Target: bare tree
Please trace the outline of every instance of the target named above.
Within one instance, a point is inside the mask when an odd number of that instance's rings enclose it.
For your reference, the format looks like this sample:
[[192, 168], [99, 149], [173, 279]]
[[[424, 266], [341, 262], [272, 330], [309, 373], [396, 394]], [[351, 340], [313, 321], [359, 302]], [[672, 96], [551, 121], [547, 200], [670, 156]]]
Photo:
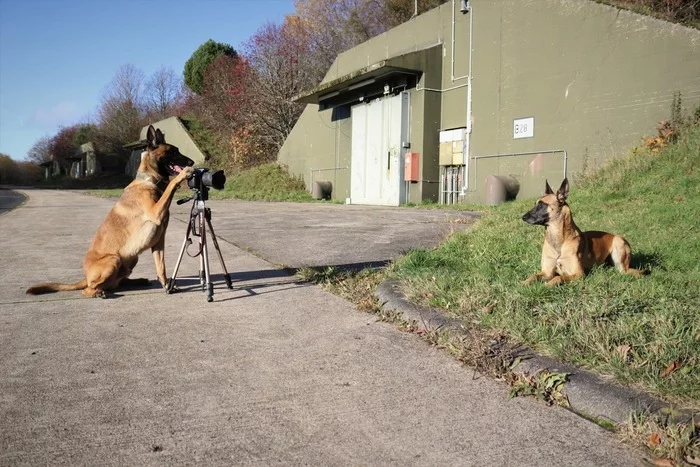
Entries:
[[316, 84], [317, 76], [312, 67], [308, 67], [309, 47], [304, 23], [288, 17], [282, 25], [268, 24], [259, 29], [246, 45], [245, 56], [252, 69], [252, 77], [248, 84], [253, 100], [250, 110], [251, 122], [262, 126], [262, 134], [272, 143], [279, 148], [289, 134], [305, 106], [292, 100], [298, 94]]
[[295, 0], [296, 12], [291, 16], [304, 25], [309, 54], [305, 60], [307, 66], [313, 73], [316, 83], [320, 82], [338, 54], [343, 52], [412, 18], [416, 12], [420, 14], [443, 3], [448, 0]]
[[144, 96], [145, 106], [151, 119], [156, 120], [167, 118], [177, 112], [184, 102], [183, 85], [183, 81], [181, 77], [174, 72], [172, 68], [161, 66], [146, 82], [144, 88]]
[[104, 140], [99, 143], [109, 152], [122, 152], [122, 145], [138, 139], [140, 130], [144, 123], [145, 107], [142, 100], [142, 92], [144, 77], [144, 73], [130, 64], [126, 64], [119, 69], [110, 83], [104, 90], [98, 112], [99, 128]]
[[27, 153], [27, 159], [32, 162], [38, 164], [49, 161], [51, 158], [51, 153], [52, 137], [48, 136], [44, 136], [37, 140]]
[[119, 68], [109, 85], [104, 89], [103, 96], [104, 99], [113, 99], [121, 101], [128, 101], [137, 106], [141, 103], [143, 85], [145, 78], [143, 71], [130, 64], [125, 64]]

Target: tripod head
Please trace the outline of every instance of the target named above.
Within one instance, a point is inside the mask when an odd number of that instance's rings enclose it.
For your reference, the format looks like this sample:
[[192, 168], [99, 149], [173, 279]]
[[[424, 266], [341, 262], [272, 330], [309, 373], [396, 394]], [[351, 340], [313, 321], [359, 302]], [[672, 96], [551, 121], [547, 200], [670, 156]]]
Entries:
[[191, 196], [177, 200], [176, 203], [177, 205], [181, 205], [193, 200], [195, 200], [195, 205], [199, 201], [203, 202], [209, 199], [208, 192], [208, 188], [205, 188], [205, 190], [193, 189], [192, 196]]
[[177, 201], [178, 205], [183, 204], [193, 199], [197, 201], [205, 201], [209, 199], [209, 189], [212, 187], [218, 190], [223, 189], [226, 181], [226, 177], [223, 170], [211, 171], [207, 168], [195, 168], [192, 176], [188, 178], [188, 187], [192, 188], [193, 194], [191, 197], [185, 198]]

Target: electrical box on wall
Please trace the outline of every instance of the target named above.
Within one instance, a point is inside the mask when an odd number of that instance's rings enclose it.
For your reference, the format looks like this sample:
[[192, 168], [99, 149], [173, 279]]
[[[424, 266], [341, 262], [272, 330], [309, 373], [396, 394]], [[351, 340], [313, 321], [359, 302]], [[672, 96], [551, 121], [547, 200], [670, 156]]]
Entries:
[[463, 150], [464, 146], [465, 128], [458, 128], [452, 130], [440, 131], [439, 144], [439, 165], [443, 166], [454, 165], [463, 165], [464, 161]]
[[419, 181], [419, 154], [415, 152], [407, 152], [405, 155], [404, 181], [411, 181], [415, 182]]

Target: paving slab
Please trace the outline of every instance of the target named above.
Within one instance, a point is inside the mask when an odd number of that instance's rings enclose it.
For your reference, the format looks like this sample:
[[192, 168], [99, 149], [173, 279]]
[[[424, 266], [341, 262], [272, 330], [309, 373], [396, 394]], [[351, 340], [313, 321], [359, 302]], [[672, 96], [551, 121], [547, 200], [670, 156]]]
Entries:
[[[107, 300], [83, 298], [77, 291], [35, 297], [23, 294], [27, 286], [44, 280], [75, 281], [81, 279], [81, 260], [90, 239], [114, 202], [69, 192], [32, 190], [25, 205], [0, 216], [0, 364], [0, 465], [480, 465], [614, 465], [640, 465], [643, 454], [621, 443], [616, 436], [564, 409], [547, 407], [530, 398], [509, 399], [505, 384], [480, 376], [416, 336], [402, 332], [317, 287], [300, 282], [268, 262], [225, 241], [220, 244], [234, 281], [231, 291], [223, 285], [216, 261], [212, 265], [216, 282], [214, 303], [207, 303], [197, 283], [198, 260], [185, 257], [181, 270], [183, 293], [168, 296], [156, 287], [120, 292]], [[218, 219], [237, 217], [239, 203], [211, 202], [219, 237], [238, 238]], [[166, 262], [170, 274], [186, 225], [175, 218], [166, 239]], [[150, 254], [143, 254], [133, 276], [156, 278]], [[290, 248], [304, 242], [299, 229], [281, 233]]]

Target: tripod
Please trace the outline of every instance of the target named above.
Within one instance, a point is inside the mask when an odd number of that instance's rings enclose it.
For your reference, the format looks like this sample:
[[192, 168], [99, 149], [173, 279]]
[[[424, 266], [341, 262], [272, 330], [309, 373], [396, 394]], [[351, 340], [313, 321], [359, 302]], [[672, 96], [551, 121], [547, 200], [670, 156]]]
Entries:
[[194, 255], [188, 255], [192, 257], [200, 257], [200, 266], [199, 277], [202, 290], [207, 292], [207, 302], [213, 302], [213, 285], [211, 281], [209, 263], [209, 249], [207, 243], [207, 227], [208, 229], [223, 270], [226, 283], [229, 289], [233, 289], [230, 275], [227, 270], [211, 221], [211, 210], [205, 206], [205, 201], [208, 197], [208, 187], [201, 184], [199, 188], [193, 188], [193, 196], [176, 201], [179, 206], [193, 199], [190, 217], [185, 236], [172, 276], [168, 281], [167, 293], [172, 293], [176, 291], [175, 286], [176, 277], [184, 254], [188, 246], [192, 244], [191, 236], [199, 237], [199, 251]]

